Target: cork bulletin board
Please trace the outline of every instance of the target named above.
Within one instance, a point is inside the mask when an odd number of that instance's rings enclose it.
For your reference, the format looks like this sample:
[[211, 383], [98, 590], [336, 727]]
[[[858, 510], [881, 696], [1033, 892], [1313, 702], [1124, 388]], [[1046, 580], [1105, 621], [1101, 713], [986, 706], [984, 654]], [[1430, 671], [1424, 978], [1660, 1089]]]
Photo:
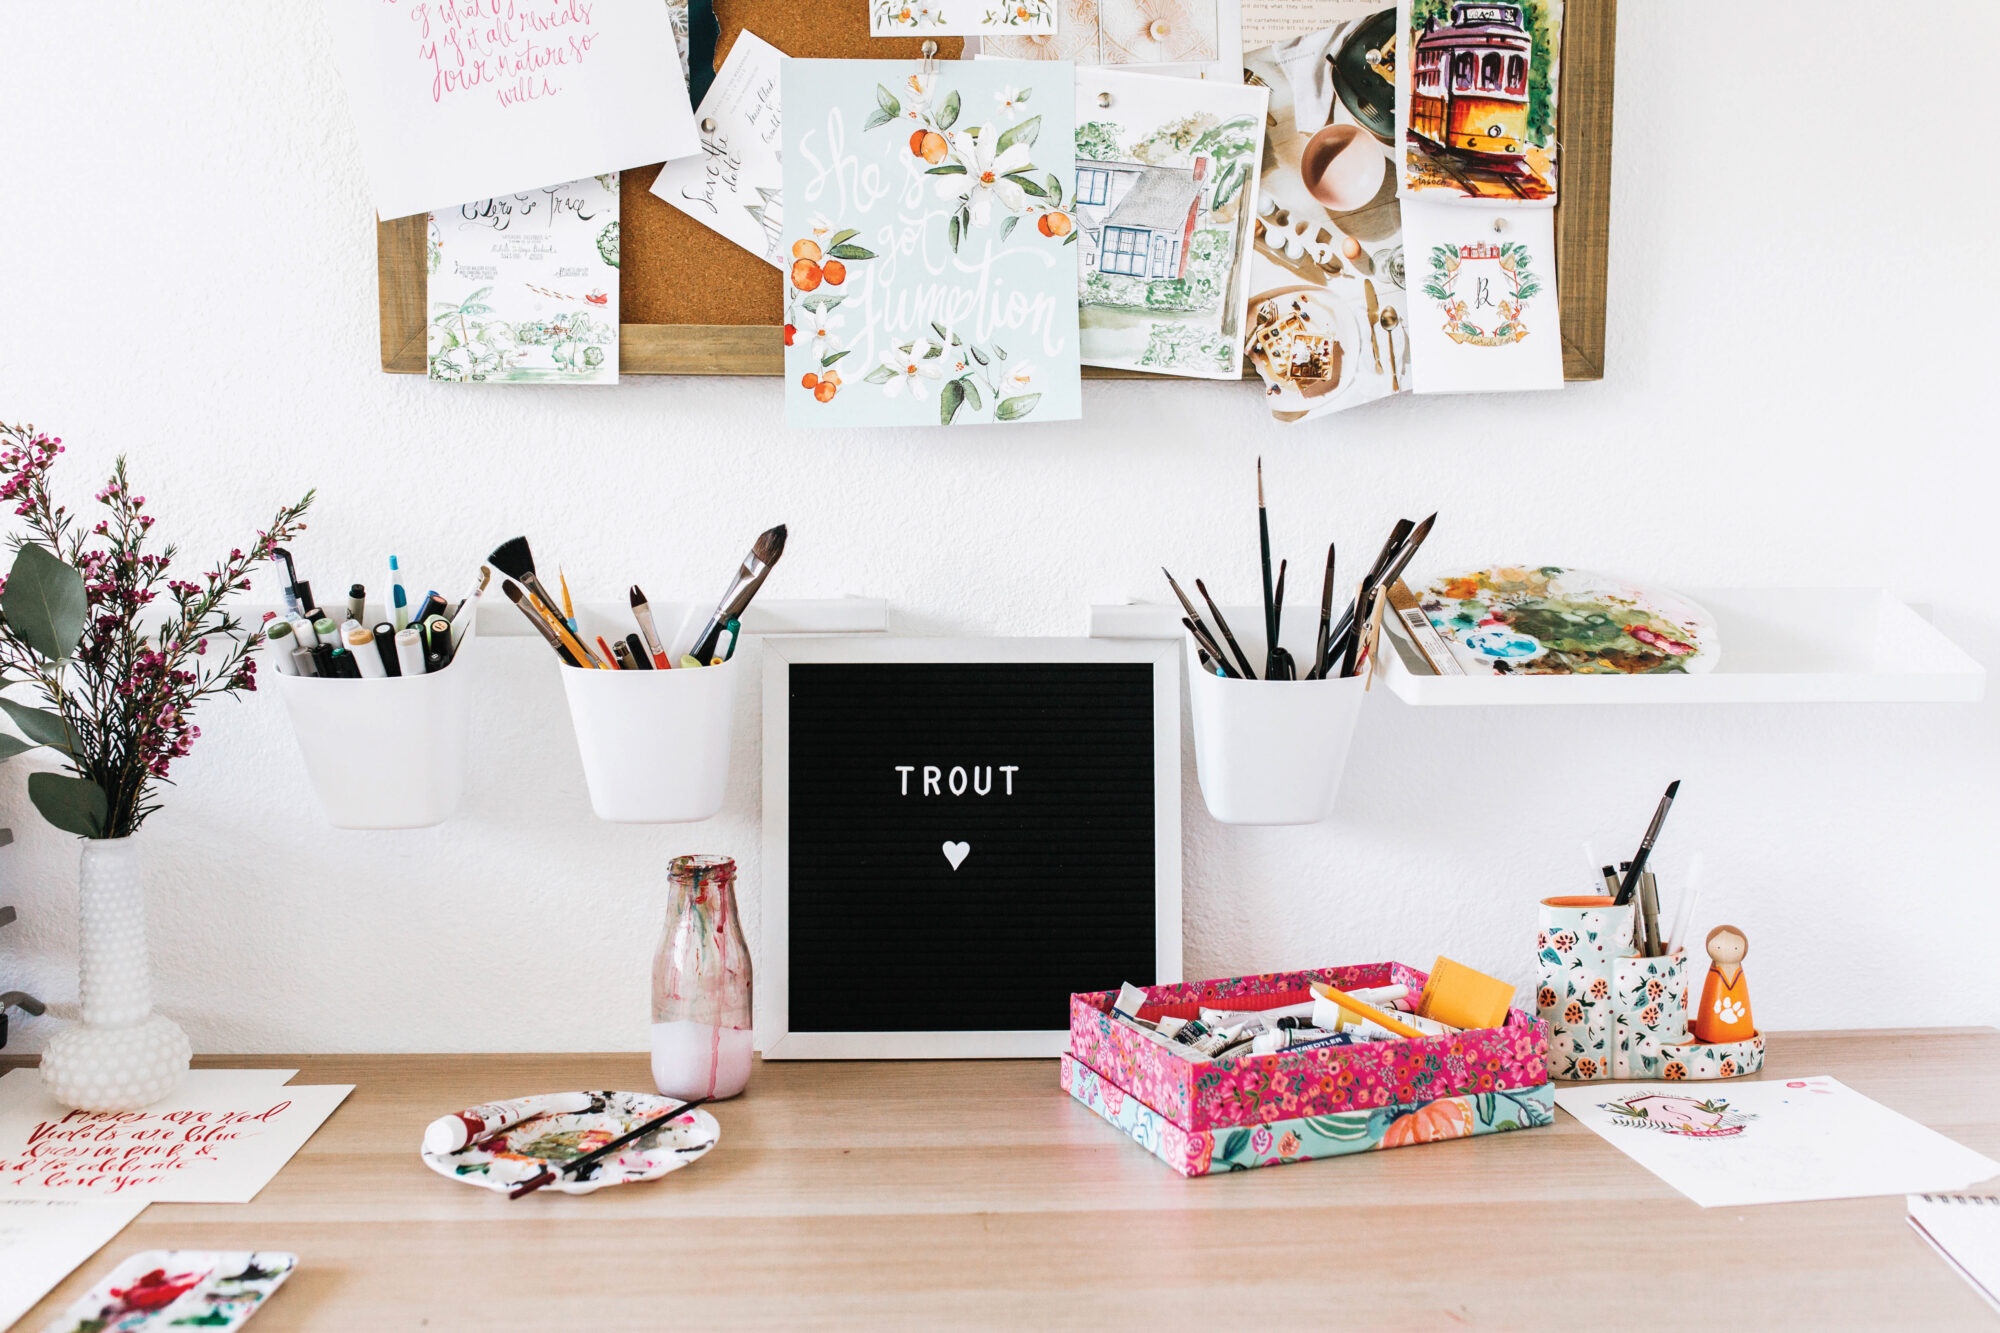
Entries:
[[[659, 165], [631, 168], [622, 174], [620, 374], [783, 374], [781, 272], [649, 194]], [[1567, 0], [1564, 15], [1560, 80], [1562, 186], [1556, 224], [1565, 378], [1572, 381], [1603, 378], [1616, 0]], [[789, 56], [808, 58], [921, 59], [922, 38], [870, 39], [866, 5], [858, 0], [811, 6], [792, 0], [715, 0], [721, 32], [717, 65], [746, 26]], [[378, 288], [381, 363], [387, 373], [426, 373], [425, 215], [378, 222]], [[962, 56], [963, 39], [938, 38], [940, 61]], [[1084, 367], [1085, 378], [1129, 377], [1133, 372]]]

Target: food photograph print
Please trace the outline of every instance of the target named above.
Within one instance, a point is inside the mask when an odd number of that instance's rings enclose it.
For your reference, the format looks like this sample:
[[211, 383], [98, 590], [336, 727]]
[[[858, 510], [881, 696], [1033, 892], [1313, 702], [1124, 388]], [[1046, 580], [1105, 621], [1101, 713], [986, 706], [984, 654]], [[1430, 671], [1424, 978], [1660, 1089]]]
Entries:
[[784, 195], [788, 262], [784, 293], [787, 421], [801, 426], [964, 425], [1075, 419], [1081, 411], [1071, 66], [1010, 61], [955, 62], [930, 69], [917, 62], [788, 59], [782, 65]]

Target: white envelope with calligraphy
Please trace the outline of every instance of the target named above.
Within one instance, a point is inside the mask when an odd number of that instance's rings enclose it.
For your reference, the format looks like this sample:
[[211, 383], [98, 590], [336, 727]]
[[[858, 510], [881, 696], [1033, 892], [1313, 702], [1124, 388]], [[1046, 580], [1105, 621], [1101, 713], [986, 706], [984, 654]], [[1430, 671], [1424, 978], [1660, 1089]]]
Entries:
[[782, 243], [780, 110], [778, 96], [779, 66], [784, 54], [746, 29], [738, 35], [697, 114], [703, 152], [664, 165], [650, 190], [655, 196], [741, 247], [781, 268], [789, 267]]
[[324, 0], [335, 60], [344, 76], [378, 215], [387, 219], [697, 153], [701, 150], [667, 6], [660, 0], [509, 0], [500, 16], [448, 0]]

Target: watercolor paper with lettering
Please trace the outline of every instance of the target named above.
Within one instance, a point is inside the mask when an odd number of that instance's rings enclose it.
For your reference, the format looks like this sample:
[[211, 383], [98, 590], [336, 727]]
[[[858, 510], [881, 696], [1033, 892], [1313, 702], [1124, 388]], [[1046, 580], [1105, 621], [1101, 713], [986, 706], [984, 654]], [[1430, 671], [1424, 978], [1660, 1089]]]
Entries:
[[175, 1094], [141, 1112], [118, 1115], [71, 1111], [54, 1101], [31, 1071], [0, 1078], [0, 1198], [142, 1199], [157, 1202], [249, 1202], [352, 1091], [351, 1086], [294, 1086], [240, 1082], [207, 1088], [192, 1076]]
[[1541, 208], [1473, 208], [1412, 198], [1403, 203], [1404, 232], [1412, 262], [1408, 329], [1416, 393], [1447, 393], [1561, 389], [1565, 383], [1556, 281], [1553, 210]]
[[74, 1270], [118, 1234], [145, 1209], [146, 1201], [135, 1197], [101, 1201], [54, 1198], [23, 1199], [0, 1199], [0, 1330], [9, 1327]]
[[1482, 200], [1552, 207], [1557, 201], [1557, 105], [1562, 15], [1562, 0], [1402, 0], [1399, 28], [1407, 58], [1400, 62], [1398, 93], [1403, 195], [1476, 204]]
[[345, 80], [378, 215], [388, 219], [698, 153], [700, 144], [684, 78], [674, 76], [679, 60], [670, 10], [661, 0], [512, 0], [500, 8], [441, 0], [324, 0], [336, 60]]
[[1695, 1085], [1673, 1082], [1569, 1087], [1556, 1092], [1557, 1105], [1700, 1206], [1709, 1207], [1942, 1192], [1966, 1188], [2000, 1174], [1999, 1163], [1859, 1094], [1829, 1076]]
[[1264, 385], [1267, 405], [1279, 422], [1309, 420], [1380, 399], [1410, 387], [1403, 226], [1390, 150], [1395, 135], [1393, 65], [1395, 4], [1378, 0], [1330, 28], [1252, 51], [1244, 59], [1245, 70], [1270, 89], [1270, 127], [1254, 225], [1247, 352]]
[[1072, 66], [996, 60], [945, 62], [928, 74], [917, 62], [789, 60], [783, 66], [786, 289], [787, 419], [796, 426], [957, 425], [1072, 419], [1080, 415]]
[[615, 384], [618, 378], [619, 294], [619, 175], [612, 174], [475, 202], [430, 215], [427, 259], [429, 378], [443, 382]]
[[1077, 159], [1074, 226], [1080, 240], [1080, 328], [1084, 364], [1204, 378], [1240, 378], [1249, 283], [1248, 245], [1255, 204], [1268, 94], [1265, 88], [1088, 68], [1076, 77]]
[[989, 34], [1012, 35], [1055, 34], [1058, 30], [1058, 0], [869, 0], [870, 36], [874, 37], [969, 35]]
[[746, 29], [737, 36], [711, 89], [696, 112], [702, 143], [702, 153], [666, 164], [653, 182], [652, 193], [698, 222], [781, 269], [790, 265], [783, 246], [781, 198], [779, 68], [784, 54]]

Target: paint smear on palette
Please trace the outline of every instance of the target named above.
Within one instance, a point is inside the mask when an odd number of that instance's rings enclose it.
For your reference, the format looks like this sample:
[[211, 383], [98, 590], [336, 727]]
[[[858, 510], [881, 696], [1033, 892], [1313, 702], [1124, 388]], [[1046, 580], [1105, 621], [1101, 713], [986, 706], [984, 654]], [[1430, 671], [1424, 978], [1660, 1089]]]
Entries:
[[1421, 606], [1468, 674], [1503, 675], [1701, 673], [1714, 669], [1720, 653], [1720, 637], [1714, 617], [1698, 604], [1672, 591], [1645, 587], [1613, 576], [1556, 566], [1497, 566], [1434, 580], [1418, 591]]

